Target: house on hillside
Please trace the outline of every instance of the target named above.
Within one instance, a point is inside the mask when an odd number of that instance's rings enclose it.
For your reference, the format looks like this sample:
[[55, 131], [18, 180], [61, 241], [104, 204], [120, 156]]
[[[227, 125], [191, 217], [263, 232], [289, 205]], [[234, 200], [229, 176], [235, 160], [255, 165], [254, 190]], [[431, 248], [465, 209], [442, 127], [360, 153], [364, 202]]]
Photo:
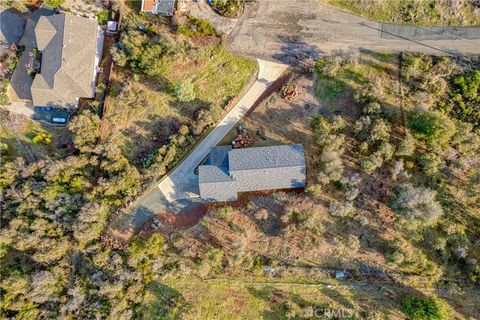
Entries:
[[40, 17], [35, 29], [36, 45], [41, 55], [40, 72], [36, 74], [31, 87], [33, 105], [39, 107], [57, 107], [71, 109], [76, 107], [80, 98], [93, 98], [95, 93], [95, 78], [103, 47], [103, 31], [99, 28], [96, 20], [64, 13], [55, 15]]
[[174, 11], [175, 5], [175, 0], [142, 0], [142, 4], [141, 11], [143, 12], [161, 15], [162, 16], [172, 16]]
[[224, 146], [212, 148], [208, 160], [208, 164], [199, 166], [199, 183], [200, 197], [205, 200], [217, 202], [222, 201], [236, 201], [239, 192], [245, 192], [280, 189], [303, 188], [306, 184], [306, 167], [303, 146], [298, 144], [235, 149], [230, 146]]

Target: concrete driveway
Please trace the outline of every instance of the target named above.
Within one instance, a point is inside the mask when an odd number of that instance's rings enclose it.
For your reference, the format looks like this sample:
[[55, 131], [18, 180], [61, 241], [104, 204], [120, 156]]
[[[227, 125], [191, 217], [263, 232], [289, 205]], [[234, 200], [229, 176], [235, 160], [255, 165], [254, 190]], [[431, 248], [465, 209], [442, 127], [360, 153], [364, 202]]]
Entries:
[[110, 226], [119, 230], [136, 230], [157, 213], [164, 211], [180, 213], [201, 203], [198, 193], [198, 177], [194, 172], [195, 168], [208, 156], [210, 149], [218, 144], [221, 140], [247, 112], [264, 92], [286, 69], [286, 65], [261, 60], [257, 60], [259, 65], [259, 70], [256, 82], [250, 88], [239, 102], [229, 111], [225, 117], [196, 147], [169, 175], [149, 189], [131, 205], [129, 209], [116, 217]]
[[420, 27], [405, 25], [385, 24], [367, 20], [361, 17], [324, 5], [319, 0], [298, 0], [292, 1], [261, 0], [253, 2], [247, 2], [245, 13], [239, 20], [235, 28], [231, 33], [229, 39], [231, 48], [235, 53], [271, 60], [294, 65], [305, 59], [315, 59], [324, 54], [341, 49], [346, 50], [351, 48], [381, 51], [416, 51], [437, 54], [451, 54], [480, 53], [480, 27]]
[[227, 114], [224, 118], [196, 148], [191, 153], [183, 162], [179, 165], [164, 179], [160, 183], [158, 187], [161, 192], [168, 201], [173, 201], [182, 199], [195, 198], [199, 196], [198, 187], [198, 176], [194, 174], [195, 168], [210, 154], [210, 149], [218, 144], [222, 139], [248, 111], [267, 88], [286, 70], [287, 66], [285, 65], [261, 60], [257, 60], [259, 65], [259, 73], [256, 81], [243, 97]]

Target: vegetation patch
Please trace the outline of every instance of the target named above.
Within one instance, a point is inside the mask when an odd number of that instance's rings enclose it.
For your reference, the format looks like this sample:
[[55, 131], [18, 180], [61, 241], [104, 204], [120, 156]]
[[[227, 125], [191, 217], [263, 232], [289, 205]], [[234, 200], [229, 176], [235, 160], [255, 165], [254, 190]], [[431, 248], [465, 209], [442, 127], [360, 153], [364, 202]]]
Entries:
[[394, 23], [400, 23], [424, 25], [442, 25], [450, 26], [465, 25], [476, 25], [480, 24], [480, 11], [479, 4], [474, 1], [424, 0], [384, 0], [362, 1], [338, 0], [327, 0], [327, 3], [373, 20]]
[[192, 16], [188, 16], [185, 20], [180, 22], [177, 27], [177, 33], [191, 37], [208, 36], [216, 36], [216, 32], [215, 28], [209, 21], [199, 18]]
[[208, 2], [210, 3], [210, 4], [213, 9], [218, 13], [226, 17], [233, 18], [238, 18], [242, 15], [244, 8], [244, 1], [242, 0], [213, 0]]
[[19, 46], [15, 44], [11, 44], [8, 49], [3, 56], [0, 57], [0, 105], [8, 105], [10, 102], [7, 94], [7, 90], [10, 83], [10, 80], [15, 68], [17, 65], [21, 55], [24, 50], [24, 46]]
[[256, 67], [255, 62], [249, 59], [238, 57], [229, 52], [221, 45], [215, 44], [203, 46], [197, 46], [188, 39], [172, 33], [167, 28], [142, 32], [133, 27], [138, 23], [147, 24], [148, 20], [132, 23], [129, 31], [124, 33], [117, 47], [111, 51], [118, 68], [114, 71], [112, 85], [112, 102], [115, 106], [115, 110], [108, 118], [110, 140], [122, 148], [128, 158], [148, 175], [161, 176], [179, 160], [199, 138], [201, 134], [220, 119], [228, 102], [228, 97], [238, 96], [251, 77]]

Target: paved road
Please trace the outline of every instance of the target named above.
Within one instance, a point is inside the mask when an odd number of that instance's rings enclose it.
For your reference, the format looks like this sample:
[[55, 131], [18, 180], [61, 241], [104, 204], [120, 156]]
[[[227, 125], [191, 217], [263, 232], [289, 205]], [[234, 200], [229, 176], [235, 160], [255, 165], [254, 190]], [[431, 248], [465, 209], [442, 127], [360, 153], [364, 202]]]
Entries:
[[324, 5], [319, 0], [296, 0], [292, 1], [264, 0], [259, 0], [254, 2], [247, 2], [246, 10], [229, 37], [231, 49], [237, 53], [294, 65], [304, 59], [310, 58], [314, 59], [333, 50], [356, 48], [381, 51], [416, 51], [437, 54], [480, 53], [480, 27], [467, 28], [425, 27], [386, 24], [370, 21], [358, 16], [343, 12], [334, 8]]

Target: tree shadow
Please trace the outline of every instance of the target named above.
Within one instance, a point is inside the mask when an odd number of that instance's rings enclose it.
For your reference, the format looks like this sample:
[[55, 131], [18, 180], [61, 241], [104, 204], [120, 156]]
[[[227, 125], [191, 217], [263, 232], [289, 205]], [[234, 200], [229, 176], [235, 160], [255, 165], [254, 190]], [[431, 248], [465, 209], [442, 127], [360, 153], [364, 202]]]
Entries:
[[124, 129], [121, 131], [128, 140], [129, 150], [129, 157], [137, 167], [141, 165], [143, 160], [150, 156], [154, 150], [158, 149], [164, 145], [168, 144], [170, 136], [178, 132], [179, 129], [182, 124], [179, 118], [172, 116], [167, 116], [163, 118], [158, 118], [152, 115], [144, 121], [135, 121], [134, 124], [136, 127]]
[[324, 52], [319, 49], [316, 45], [311, 45], [306, 43], [298, 36], [279, 35], [277, 38], [279, 42], [281, 42], [280, 52], [272, 55], [273, 59], [286, 64], [296, 67], [303, 67], [311, 65], [315, 60], [319, 59]]
[[194, 99], [194, 100], [186, 102], [179, 101], [178, 99], [174, 99], [170, 101], [169, 102], [170, 107], [171, 107], [176, 110], [182, 115], [191, 119], [195, 118], [195, 113], [200, 109], [212, 110], [213, 106], [210, 102], [204, 101], [197, 98]]
[[316, 304], [304, 299], [299, 294], [284, 291], [270, 286], [266, 286], [260, 289], [259, 290], [251, 286], [246, 289], [253, 297], [265, 301], [268, 305], [268, 309], [262, 312], [262, 318], [268, 320], [284, 319], [293, 317], [295, 319], [305, 319], [310, 317], [308, 316], [304, 316], [302, 310], [307, 307], [316, 308]]
[[180, 292], [170, 287], [155, 281], [148, 286], [146, 300], [142, 306], [142, 318], [145, 319], [172, 319], [170, 320], [182, 319], [182, 315], [187, 311], [188, 305]]

